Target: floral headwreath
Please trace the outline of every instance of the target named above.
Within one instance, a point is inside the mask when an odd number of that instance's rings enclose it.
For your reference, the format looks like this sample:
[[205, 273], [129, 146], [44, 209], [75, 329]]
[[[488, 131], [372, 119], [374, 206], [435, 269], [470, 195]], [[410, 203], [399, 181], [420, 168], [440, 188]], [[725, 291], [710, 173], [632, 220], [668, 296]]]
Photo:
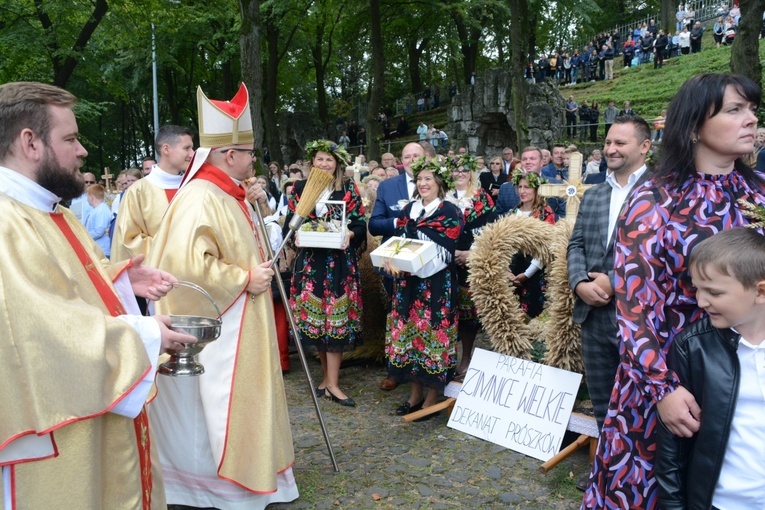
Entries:
[[512, 180], [513, 184], [517, 187], [522, 179], [526, 180], [531, 188], [537, 188], [541, 185], [547, 183], [547, 180], [539, 174], [532, 172], [528, 172], [522, 169], [518, 168], [513, 172], [512, 176]]
[[307, 143], [305, 147], [305, 151], [308, 157], [312, 160], [317, 153], [321, 151], [332, 155], [337, 161], [345, 166], [350, 165], [351, 157], [350, 155], [343, 146], [339, 145], [332, 141], [326, 140], [315, 140]]
[[462, 167], [472, 172], [474, 172], [477, 168], [477, 158], [469, 154], [466, 153], [461, 155], [447, 160], [447, 165], [453, 170], [457, 168]]
[[438, 175], [443, 180], [447, 190], [454, 190], [455, 186], [453, 181], [452, 174], [446, 163], [442, 162], [438, 156], [429, 159], [427, 156], [422, 156], [412, 163], [410, 168], [416, 181], [419, 173], [424, 170], [431, 171], [434, 175]]

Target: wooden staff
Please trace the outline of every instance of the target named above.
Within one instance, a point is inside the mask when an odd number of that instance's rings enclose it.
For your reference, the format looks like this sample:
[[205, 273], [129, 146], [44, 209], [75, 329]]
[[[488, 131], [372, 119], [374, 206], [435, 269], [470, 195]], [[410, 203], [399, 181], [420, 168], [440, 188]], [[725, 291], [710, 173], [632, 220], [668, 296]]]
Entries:
[[[255, 210], [266, 253], [269, 257], [273, 257], [271, 266], [274, 270], [278, 289], [281, 297], [295, 342], [308, 385], [309, 392], [311, 396], [324, 438], [335, 472], [339, 472], [339, 468], [337, 463], [314, 388], [314, 386], [300, 338], [300, 334], [294, 317], [290, 307], [287, 293], [277, 267], [273, 267], [279, 253], [283, 248], [292, 231], [292, 222], [290, 222], [290, 231], [280, 246], [276, 256], [274, 255], [269, 241], [270, 237], [268, 234], [262, 214], [258, 205], [252, 208]], [[294, 230], [298, 230], [303, 221], [303, 217], [309, 215], [322, 191], [326, 188], [326, 184], [319, 189], [319, 193], [315, 197], [309, 196], [308, 201], [312, 200], [312, 204], [306, 213], [303, 208], [304, 216], [300, 215], [300, 211], [294, 216], [302, 219]], [[301, 197], [301, 201], [296, 210], [301, 211], [300, 206], [306, 196], [305, 192]], [[318, 169], [312, 169], [311, 177], [314, 175], [313, 170], [317, 170], [323, 174], [332, 177], [331, 175]], [[309, 181], [306, 185], [306, 190], [311, 181], [309, 176]]]

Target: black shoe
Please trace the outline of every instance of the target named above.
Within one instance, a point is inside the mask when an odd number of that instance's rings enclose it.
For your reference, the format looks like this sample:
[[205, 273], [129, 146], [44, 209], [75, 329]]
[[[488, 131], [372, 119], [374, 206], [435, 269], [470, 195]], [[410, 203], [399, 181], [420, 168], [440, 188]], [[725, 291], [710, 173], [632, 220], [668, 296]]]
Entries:
[[348, 397], [345, 399], [340, 399], [333, 394], [328, 388], [324, 388], [326, 398], [330, 399], [334, 402], [338, 403], [342, 406], [351, 407], [355, 407], [356, 405], [355, 401], [352, 398]]
[[576, 484], [576, 488], [580, 491], [585, 492], [587, 488], [589, 480], [589, 472], [578, 479]]
[[413, 405], [407, 401], [397, 408], [395, 415], [402, 416], [418, 411], [422, 408], [424, 402], [424, 398], [422, 401], [417, 404]]
[[320, 388], [316, 387], [314, 391], [317, 398], [321, 398], [321, 397], [325, 396], [325, 388]]

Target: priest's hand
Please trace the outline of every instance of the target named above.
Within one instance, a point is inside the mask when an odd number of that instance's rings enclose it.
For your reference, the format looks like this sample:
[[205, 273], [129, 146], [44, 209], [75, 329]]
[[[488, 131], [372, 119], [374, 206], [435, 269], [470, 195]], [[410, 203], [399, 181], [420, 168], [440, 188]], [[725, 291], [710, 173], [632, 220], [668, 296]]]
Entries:
[[173, 287], [177, 280], [174, 276], [164, 271], [142, 265], [144, 260], [144, 255], [139, 255], [132, 259], [132, 266], [126, 270], [130, 280], [133, 291], [135, 295], [154, 301], [156, 301], [165, 296]]
[[269, 267], [272, 261], [267, 261], [255, 267], [250, 272], [250, 281], [246, 290], [253, 295], [258, 295], [270, 289], [271, 282], [274, 275], [273, 269]]
[[186, 343], [196, 343], [197, 339], [191, 335], [177, 332], [170, 329], [171, 321], [170, 317], [165, 315], [159, 315], [152, 317], [158, 322], [161, 335], [161, 343], [163, 352], [172, 352], [184, 350]]
[[253, 183], [247, 191], [246, 197], [248, 201], [253, 205], [267, 205], [267, 196], [265, 192], [258, 183]]

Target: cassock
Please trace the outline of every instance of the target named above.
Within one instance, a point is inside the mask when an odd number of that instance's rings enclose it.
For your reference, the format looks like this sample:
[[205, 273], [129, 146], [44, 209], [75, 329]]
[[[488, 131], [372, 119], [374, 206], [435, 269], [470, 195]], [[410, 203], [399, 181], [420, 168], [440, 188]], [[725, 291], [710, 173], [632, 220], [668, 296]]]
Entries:
[[[107, 267], [103, 255], [73, 213], [57, 206], [58, 197], [15, 171], [0, 167], [0, 312], [0, 464], [3, 482], [0, 486], [0, 508], [75, 510], [90, 508], [143, 510], [166, 508], [161, 473], [150, 452], [154, 446], [149, 430], [144, 404], [152, 385], [161, 339], [158, 325], [153, 318], [124, 315], [138, 311], [124, 264]], [[132, 302], [122, 302], [119, 296], [129, 296]]]
[[[206, 372], [198, 377], [157, 377], [158, 395], [151, 408], [152, 430], [156, 432], [169, 504], [236, 509], [263, 508], [270, 503], [294, 500], [299, 496], [292, 472], [294, 453], [275, 331], [273, 306], [270, 291], [255, 296], [246, 291], [251, 269], [265, 260], [262, 242], [258, 240], [243, 188], [220, 169], [206, 163], [180, 190], [170, 205], [152, 247], [149, 265], [171, 272], [180, 280], [194, 282], [207, 290], [223, 313], [221, 337], [207, 345], [198, 357]], [[188, 315], [216, 316], [212, 304], [202, 295], [187, 288], [174, 290], [156, 304], [158, 313]]]
[[182, 175], [172, 175], [162, 170], [159, 166], [155, 165], [152, 172], [132, 185], [125, 193], [120, 202], [112, 242], [111, 259], [120, 260], [131, 258], [141, 254], [148, 255], [152, 240], [157, 231], [170, 201], [177, 191], [181, 183]]

